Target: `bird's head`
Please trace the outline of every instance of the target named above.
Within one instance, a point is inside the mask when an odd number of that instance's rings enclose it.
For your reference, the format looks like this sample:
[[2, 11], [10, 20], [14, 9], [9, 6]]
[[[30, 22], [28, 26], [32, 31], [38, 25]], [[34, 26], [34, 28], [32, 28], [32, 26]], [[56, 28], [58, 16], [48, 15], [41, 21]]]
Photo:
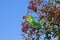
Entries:
[[27, 18], [31, 18], [31, 16], [30, 15], [26, 15], [22, 17], [24, 18], [23, 19]]

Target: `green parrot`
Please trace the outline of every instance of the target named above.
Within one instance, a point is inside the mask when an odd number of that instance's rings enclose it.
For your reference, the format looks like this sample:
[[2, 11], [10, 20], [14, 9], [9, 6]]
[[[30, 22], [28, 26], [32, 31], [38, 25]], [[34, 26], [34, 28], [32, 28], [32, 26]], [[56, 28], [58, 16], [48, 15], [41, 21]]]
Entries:
[[33, 26], [39, 27], [39, 23], [31, 16], [29, 15], [25, 15], [24, 18], [25, 18], [27, 22]]
[[55, 6], [56, 6], [56, 0], [52, 0], [52, 5]]

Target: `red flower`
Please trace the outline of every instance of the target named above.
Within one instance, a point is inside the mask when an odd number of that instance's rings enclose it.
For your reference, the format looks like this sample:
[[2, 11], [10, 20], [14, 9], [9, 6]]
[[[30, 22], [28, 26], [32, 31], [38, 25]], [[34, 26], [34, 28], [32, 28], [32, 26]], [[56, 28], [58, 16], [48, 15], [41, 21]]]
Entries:
[[26, 22], [22, 22], [22, 31], [25, 32], [29, 29], [30, 25]]
[[56, 21], [60, 27], [60, 18], [57, 18]]
[[58, 7], [58, 11], [60, 12], [60, 7]]
[[27, 7], [30, 9], [36, 12], [37, 10], [37, 6], [35, 4], [31, 4]]
[[32, 36], [33, 32], [33, 30], [29, 30], [29, 34], [28, 32], [29, 36]]
[[59, 13], [60, 11], [60, 4], [59, 4], [57, 10], [58, 8]]

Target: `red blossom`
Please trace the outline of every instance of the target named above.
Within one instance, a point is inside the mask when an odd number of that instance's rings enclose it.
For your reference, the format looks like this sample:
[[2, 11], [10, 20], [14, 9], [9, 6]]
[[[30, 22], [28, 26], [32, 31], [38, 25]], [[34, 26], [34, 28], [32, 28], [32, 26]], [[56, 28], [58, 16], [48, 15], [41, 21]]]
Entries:
[[32, 36], [33, 32], [33, 30], [29, 30], [29, 34], [28, 32], [29, 36]]
[[33, 5], [34, 6], [28, 6], [28, 8], [36, 12], [37, 11], [37, 7]]
[[29, 25], [27, 22], [22, 22], [22, 31], [24, 32], [28, 30], [30, 26]]
[[58, 7], [58, 12], [60, 12], [60, 7]]
[[30, 0], [30, 4], [29, 4], [28, 8], [34, 11], [35, 13], [37, 10], [37, 5], [38, 5], [43, 1], [41, 0], [37, 0], [33, 1], [35, 0]]
[[60, 18], [57, 18], [56, 21], [60, 27]]

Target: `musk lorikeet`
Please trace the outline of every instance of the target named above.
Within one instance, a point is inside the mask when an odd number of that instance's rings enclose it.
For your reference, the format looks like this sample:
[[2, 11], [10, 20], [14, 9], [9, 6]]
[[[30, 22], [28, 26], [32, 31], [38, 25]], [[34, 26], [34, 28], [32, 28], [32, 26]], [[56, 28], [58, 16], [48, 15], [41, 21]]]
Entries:
[[35, 26], [39, 28], [39, 24], [33, 17], [29, 15], [25, 15], [24, 17], [28, 23], [32, 25], [33, 26]]

